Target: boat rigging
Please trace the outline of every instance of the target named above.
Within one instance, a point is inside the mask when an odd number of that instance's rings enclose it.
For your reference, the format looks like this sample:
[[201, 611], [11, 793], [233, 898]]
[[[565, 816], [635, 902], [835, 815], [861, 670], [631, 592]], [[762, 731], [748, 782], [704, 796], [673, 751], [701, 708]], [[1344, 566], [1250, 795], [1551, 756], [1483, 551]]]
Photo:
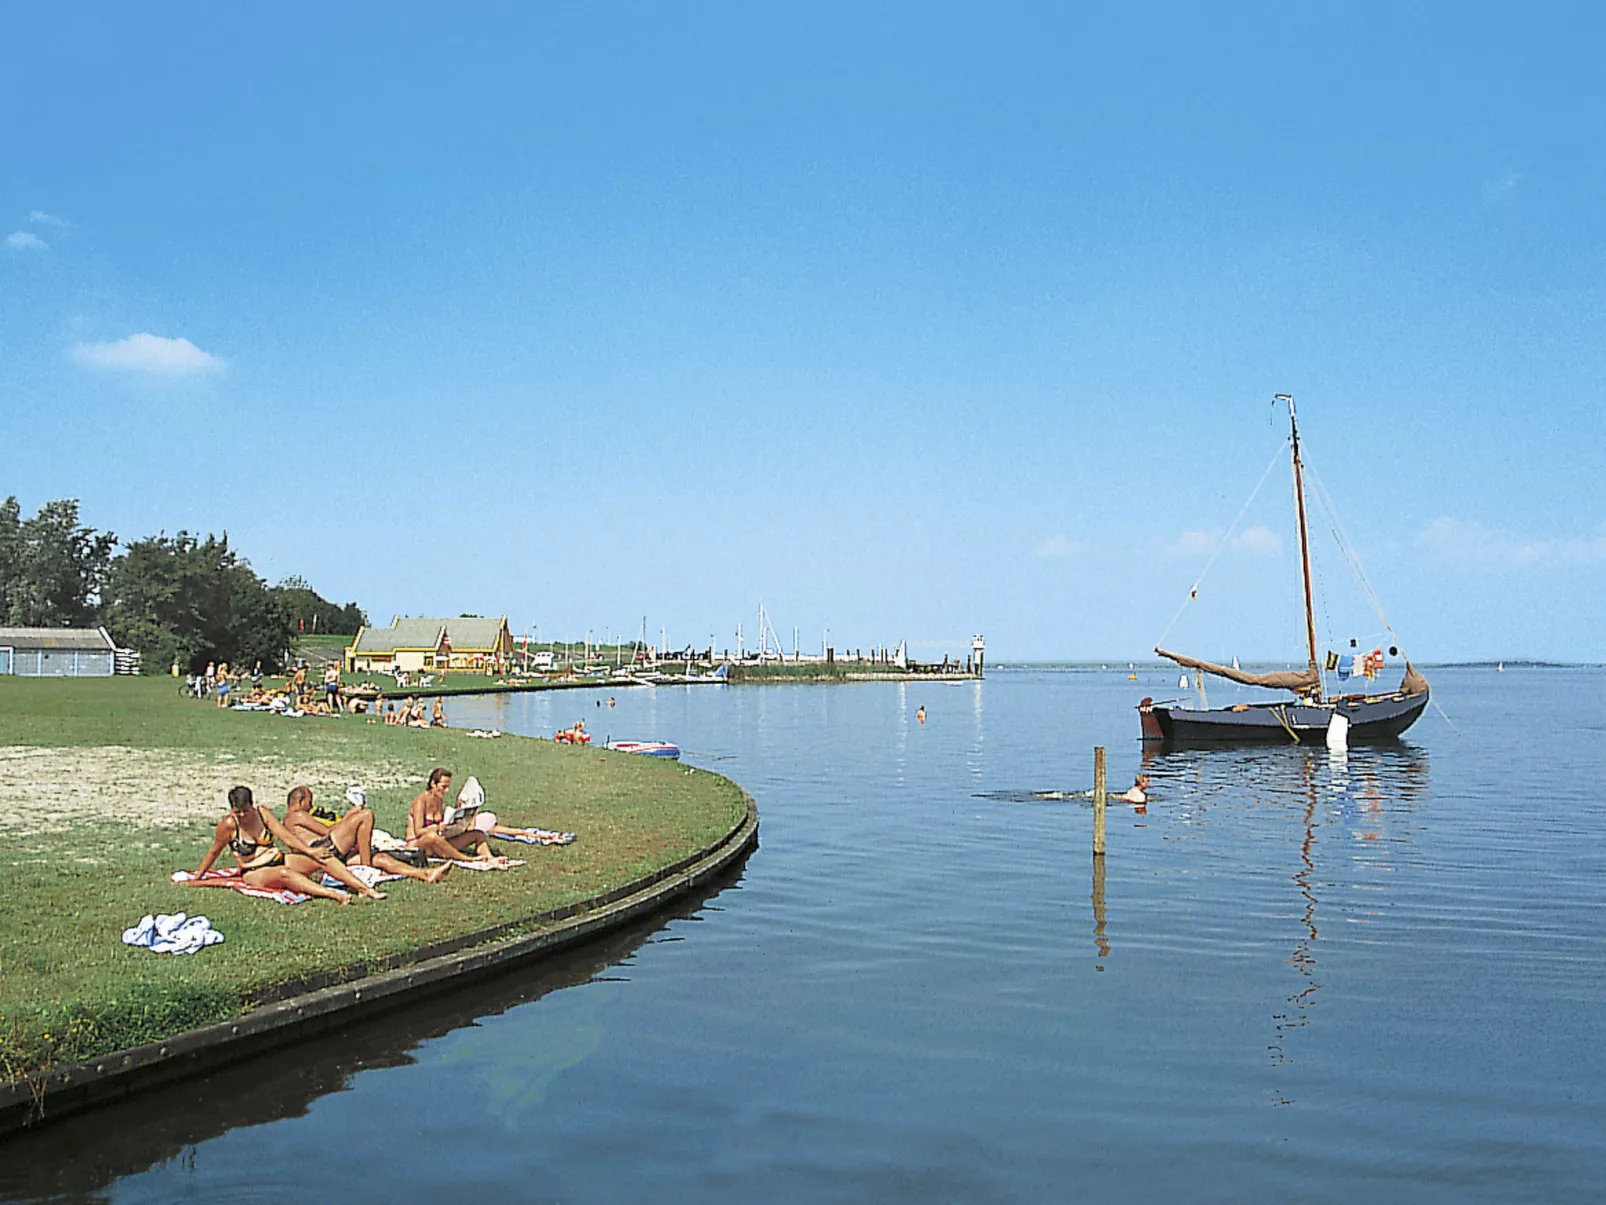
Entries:
[[[1345, 694], [1329, 699], [1324, 691], [1323, 664], [1318, 656], [1303, 457], [1293, 396], [1279, 393], [1274, 402], [1287, 405], [1299, 545], [1308, 664], [1304, 671], [1249, 672], [1235, 664], [1226, 666], [1155, 647], [1155, 653], [1197, 673], [1202, 697], [1204, 674], [1212, 674], [1241, 684], [1291, 692], [1294, 702], [1266, 701], [1213, 709], [1142, 700], [1139, 709], [1144, 739], [1176, 743], [1237, 743], [1321, 739], [1332, 729], [1346, 734], [1346, 739], [1363, 741], [1396, 737], [1414, 723], [1431, 699], [1428, 683], [1407, 659], [1400, 688], [1381, 694]], [[1357, 658], [1367, 677], [1374, 676], [1383, 659], [1379, 653]], [[1375, 605], [1375, 598], [1360, 572], [1352, 551], [1339, 545]], [[1328, 668], [1337, 668], [1342, 659], [1333, 653]], [[1197, 597], [1198, 581], [1189, 592], [1189, 602]]]

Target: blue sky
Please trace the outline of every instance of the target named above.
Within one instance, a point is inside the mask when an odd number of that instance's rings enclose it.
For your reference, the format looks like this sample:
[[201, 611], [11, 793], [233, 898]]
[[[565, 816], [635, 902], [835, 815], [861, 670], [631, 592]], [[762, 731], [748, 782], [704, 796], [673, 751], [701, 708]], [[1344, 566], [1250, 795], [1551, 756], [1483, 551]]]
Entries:
[[[225, 531], [270, 580], [294, 573], [373, 614], [497, 612], [550, 638], [668, 628], [671, 643], [727, 644], [764, 601], [784, 639], [941, 651], [985, 631], [994, 658], [1141, 658], [1159, 638], [1284, 436], [1271, 395], [1296, 394], [1308, 451], [1405, 646], [1420, 660], [1530, 656], [1606, 660], [1606, 457], [1601, 404], [1606, 371], [1606, 91], [1596, 54], [1606, 22], [1594, 5], [1284, 6], [816, 6], [777, 16], [742, 6], [275, 7], [269, 15], [196, 5], [14, 7], [0, 56], [5, 171], [0, 172], [0, 496], [82, 498], [85, 521], [131, 539], [163, 530]], [[1302, 645], [1288, 473], [1277, 468], [1166, 641], [1206, 656], [1296, 657]], [[1324, 643], [1380, 631], [1323, 530], [1317, 547]]]

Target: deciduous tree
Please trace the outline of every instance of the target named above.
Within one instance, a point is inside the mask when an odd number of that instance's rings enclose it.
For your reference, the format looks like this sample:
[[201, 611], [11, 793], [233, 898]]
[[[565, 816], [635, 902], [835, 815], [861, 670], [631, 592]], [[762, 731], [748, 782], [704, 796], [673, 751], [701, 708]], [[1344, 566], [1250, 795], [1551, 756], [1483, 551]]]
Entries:
[[132, 543], [116, 561], [108, 590], [107, 626], [116, 639], [140, 650], [145, 666], [158, 671], [175, 662], [195, 672], [209, 661], [224, 661], [247, 668], [259, 661], [270, 671], [281, 669], [287, 658], [294, 627], [288, 608], [273, 590], [229, 547], [227, 537], [208, 536], [203, 540], [182, 531], [175, 536], [160, 535]]
[[82, 627], [96, 624], [116, 538], [112, 533], [99, 533], [79, 523], [79, 505], [77, 499], [60, 499], [46, 503], [31, 519], [22, 519], [14, 496], [0, 508], [0, 589], [4, 589], [4, 622], [14, 626], [53, 627]]

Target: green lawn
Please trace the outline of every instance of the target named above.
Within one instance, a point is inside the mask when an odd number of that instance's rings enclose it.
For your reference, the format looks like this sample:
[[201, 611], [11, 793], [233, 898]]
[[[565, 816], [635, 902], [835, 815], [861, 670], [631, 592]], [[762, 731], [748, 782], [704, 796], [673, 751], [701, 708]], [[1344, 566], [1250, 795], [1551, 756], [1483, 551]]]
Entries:
[[[361, 717], [292, 720], [185, 700], [170, 677], [43, 681], [0, 676], [0, 866], [8, 923], [0, 937], [0, 1073], [5, 1076], [126, 1047], [244, 1012], [307, 976], [337, 972], [346, 979], [425, 943], [527, 917], [596, 895], [703, 848], [726, 833], [743, 814], [741, 790], [725, 778], [658, 760], [512, 737], [489, 741], [448, 730], [416, 730], [366, 723]], [[529, 865], [502, 874], [456, 870], [438, 887], [410, 881], [387, 884], [389, 900], [287, 906], [219, 890], [171, 884], [169, 872], [196, 866], [226, 805], [226, 783], [240, 781], [282, 815], [286, 789], [305, 776], [325, 803], [339, 804], [339, 783], [364, 785], [380, 827], [402, 834], [407, 803], [436, 764], [454, 770], [456, 785], [477, 774], [502, 821], [577, 832], [580, 840], [567, 847], [500, 846]], [[204, 913], [228, 940], [192, 956], [173, 958], [122, 945], [121, 932], [147, 913]], [[186, 809], [185, 818], [167, 825], [150, 822]]]
[[333, 634], [321, 633], [315, 634], [304, 633], [296, 635], [291, 650], [302, 647], [309, 648], [340, 649], [348, 648], [356, 638], [355, 634]]

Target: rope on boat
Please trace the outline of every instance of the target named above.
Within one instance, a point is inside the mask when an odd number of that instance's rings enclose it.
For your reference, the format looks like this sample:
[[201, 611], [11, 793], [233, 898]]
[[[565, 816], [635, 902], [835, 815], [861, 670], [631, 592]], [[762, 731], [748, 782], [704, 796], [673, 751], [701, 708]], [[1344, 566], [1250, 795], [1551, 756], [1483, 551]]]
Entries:
[[1252, 504], [1271, 472], [1283, 455], [1290, 441], [1285, 438], [1272, 458], [1258, 483], [1225, 534], [1217, 544], [1205, 566], [1193, 584], [1179, 609], [1155, 643], [1163, 646], [1168, 636], [1190, 603], [1196, 601], [1198, 591], [1209, 571], [1225, 547]]
[[1459, 737], [1463, 735], [1459, 729], [1445, 712], [1439, 704], [1436, 697], [1430, 696], [1430, 701], [1436, 710], [1455, 733]]
[[1273, 707], [1271, 710], [1289, 735], [1295, 744], [1300, 744], [1300, 738], [1288, 721], [1285, 714], [1285, 709], [1281, 707]]
[[1317, 471], [1311, 466], [1306, 466], [1316, 487], [1314, 492], [1339, 550], [1386, 631], [1396, 645], [1403, 644], [1383, 612], [1380, 600], [1373, 589], [1338, 517], [1336, 508]]

